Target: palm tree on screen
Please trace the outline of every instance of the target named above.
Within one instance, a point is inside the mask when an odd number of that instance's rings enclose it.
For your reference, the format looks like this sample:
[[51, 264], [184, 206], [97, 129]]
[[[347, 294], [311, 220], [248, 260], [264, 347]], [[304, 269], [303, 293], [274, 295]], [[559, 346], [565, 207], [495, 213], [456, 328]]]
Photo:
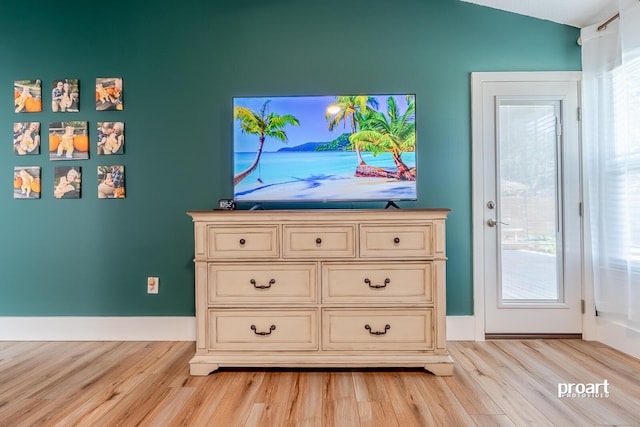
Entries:
[[416, 180], [415, 170], [408, 168], [401, 158], [401, 153], [415, 151], [416, 134], [415, 129], [415, 97], [410, 95], [406, 97], [407, 108], [404, 113], [400, 114], [398, 106], [393, 96], [387, 99], [387, 115], [371, 109], [361, 118], [359, 131], [351, 136], [350, 140], [353, 144], [358, 145], [364, 150], [369, 151], [376, 155], [383, 152], [391, 152], [393, 160], [398, 170], [397, 178], [401, 180]]
[[246, 107], [238, 106], [234, 107], [234, 119], [240, 121], [240, 126], [243, 133], [257, 135], [259, 139], [259, 145], [254, 162], [245, 170], [239, 173], [234, 176], [234, 185], [236, 185], [254, 171], [258, 166], [265, 141], [267, 137], [277, 138], [285, 144], [288, 139], [287, 134], [283, 129], [287, 124], [299, 126], [299, 120], [291, 114], [279, 115], [268, 111], [268, 105], [271, 100], [266, 100], [261, 107], [260, 112], [256, 112]]
[[[328, 128], [331, 132], [342, 122], [345, 127], [348, 121], [353, 135], [358, 131], [358, 117], [367, 113], [369, 107], [378, 108], [377, 101], [373, 97], [359, 95], [361, 96], [340, 96], [336, 97], [336, 101], [330, 106], [335, 108], [335, 113], [328, 109], [324, 116], [329, 122]], [[358, 165], [364, 165], [365, 163], [360, 154], [360, 148], [357, 143], [352, 143], [357, 156]]]

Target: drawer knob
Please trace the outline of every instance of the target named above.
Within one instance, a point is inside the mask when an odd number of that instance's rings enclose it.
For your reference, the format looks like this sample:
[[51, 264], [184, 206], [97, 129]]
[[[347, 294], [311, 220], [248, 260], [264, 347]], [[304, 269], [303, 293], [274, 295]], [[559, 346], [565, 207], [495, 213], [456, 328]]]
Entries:
[[395, 245], [398, 245], [400, 243], [400, 239], [399, 237], [395, 237], [394, 240], [393, 239]]
[[366, 278], [364, 279], [364, 283], [368, 285], [371, 288], [377, 289], [384, 288], [389, 284], [390, 284], [390, 280], [391, 279], [387, 278], [384, 280], [384, 284], [375, 285], [371, 283], [370, 279]]
[[367, 324], [363, 327], [372, 335], [385, 335], [390, 328], [390, 324], [386, 324], [383, 331], [372, 331], [371, 326], [368, 324]]
[[320, 245], [322, 243], [322, 239], [318, 237], [318, 239], [317, 237], [315, 241], [316, 243], [316, 244]]
[[251, 284], [257, 289], [267, 289], [269, 288], [276, 283], [276, 280], [271, 278], [267, 285], [258, 285], [255, 279], [250, 279], [250, 284]]
[[239, 243], [242, 247], [243, 246], [246, 244], [246, 240], [243, 238], [242, 237], [239, 241]]
[[269, 331], [257, 331], [257, 330], [256, 326], [252, 324], [250, 327], [254, 334], [263, 336], [268, 335], [270, 335], [276, 328], [276, 326], [275, 325], [271, 325], [269, 329]]

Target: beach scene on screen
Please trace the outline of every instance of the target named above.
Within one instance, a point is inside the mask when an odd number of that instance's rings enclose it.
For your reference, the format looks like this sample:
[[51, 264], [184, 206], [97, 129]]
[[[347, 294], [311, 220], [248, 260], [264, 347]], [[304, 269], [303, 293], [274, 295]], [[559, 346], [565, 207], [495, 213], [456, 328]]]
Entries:
[[306, 96], [234, 98], [234, 200], [255, 202], [273, 201], [416, 200], [416, 166], [415, 95], [359, 95], [354, 96]]

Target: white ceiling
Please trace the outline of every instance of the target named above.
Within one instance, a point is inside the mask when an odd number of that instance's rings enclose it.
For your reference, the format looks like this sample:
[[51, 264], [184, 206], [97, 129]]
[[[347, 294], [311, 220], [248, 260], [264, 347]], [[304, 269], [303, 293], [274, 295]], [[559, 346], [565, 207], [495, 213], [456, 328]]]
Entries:
[[617, 1], [613, 0], [461, 0], [463, 1], [493, 8], [547, 20], [576, 27], [581, 28], [594, 24], [600, 24], [606, 20], [617, 12]]

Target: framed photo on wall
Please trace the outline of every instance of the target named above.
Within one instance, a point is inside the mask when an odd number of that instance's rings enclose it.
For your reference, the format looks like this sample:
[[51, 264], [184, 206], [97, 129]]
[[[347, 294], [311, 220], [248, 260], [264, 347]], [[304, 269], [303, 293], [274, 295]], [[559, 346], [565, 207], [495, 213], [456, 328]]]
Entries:
[[106, 166], [97, 166], [98, 190], [98, 199], [116, 199], [125, 198], [124, 166], [120, 165], [110, 165]]
[[88, 125], [87, 121], [69, 121], [65, 122], [53, 122], [49, 124], [49, 146], [50, 152], [49, 156], [50, 160], [83, 160], [89, 158], [89, 148]]
[[80, 94], [79, 89], [79, 79], [57, 79], [52, 81], [51, 104], [52, 112], [79, 112], [79, 107]]
[[123, 88], [123, 83], [122, 78], [116, 77], [111, 78], [96, 78], [96, 110], [100, 111], [113, 110], [123, 110], [124, 106], [123, 101], [124, 97]]
[[19, 155], [38, 154], [40, 153], [40, 122], [15, 122], [13, 125], [13, 152]]
[[124, 122], [97, 122], [97, 141], [96, 143], [98, 155], [119, 155], [124, 154], [124, 140], [125, 142], [124, 133]]
[[81, 167], [75, 166], [56, 166], [54, 174], [54, 197], [58, 199], [76, 199], [81, 197]]
[[41, 80], [18, 80], [14, 82], [14, 104], [16, 113], [23, 113], [42, 112]]
[[41, 168], [38, 166], [18, 166], [14, 168], [14, 199], [39, 199], [41, 195], [40, 180]]

